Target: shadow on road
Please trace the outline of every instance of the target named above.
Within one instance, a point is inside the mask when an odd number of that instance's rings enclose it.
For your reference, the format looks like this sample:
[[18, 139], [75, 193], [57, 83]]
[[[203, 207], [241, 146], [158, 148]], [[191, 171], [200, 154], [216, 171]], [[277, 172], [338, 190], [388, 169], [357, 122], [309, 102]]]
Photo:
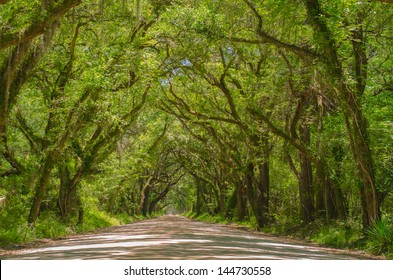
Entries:
[[221, 225], [209, 224], [193, 221], [180, 216], [165, 216], [159, 218], [119, 227], [106, 229], [99, 233], [78, 236], [58, 241], [52, 247], [44, 247], [14, 252], [13, 254], [1, 256], [1, 259], [95, 259], [147, 259], [151, 260], [158, 259], [183, 259], [187, 260], [194, 259], [304, 259], [332, 260], [358, 259], [361, 258], [320, 247], [298, 244], [294, 244], [276, 237], [265, 236], [261, 234], [255, 234]]

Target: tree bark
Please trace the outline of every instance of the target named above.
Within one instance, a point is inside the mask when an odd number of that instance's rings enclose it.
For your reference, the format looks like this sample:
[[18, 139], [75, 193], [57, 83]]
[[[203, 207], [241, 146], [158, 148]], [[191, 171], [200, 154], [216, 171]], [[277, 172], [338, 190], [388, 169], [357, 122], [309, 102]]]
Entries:
[[140, 188], [139, 213], [140, 213], [144, 216], [147, 216], [149, 203], [150, 193], [152, 186], [151, 187], [151, 182], [153, 178], [150, 174], [146, 181], [142, 179], [141, 182]]
[[35, 190], [35, 194], [28, 218], [28, 224], [33, 225], [39, 216], [41, 204], [44, 198], [49, 182], [51, 176], [52, 170], [55, 164], [56, 157], [52, 154], [46, 158], [41, 168], [39, 173], [40, 177], [36, 184]]
[[[300, 169], [299, 176], [299, 185], [300, 207], [300, 217], [303, 222], [308, 223], [314, 219], [314, 194], [313, 185], [312, 166], [311, 161], [305, 153], [299, 152]], [[301, 142], [308, 147], [310, 144], [310, 129], [308, 124], [302, 123], [299, 128], [299, 134]]]
[[81, 198], [79, 192], [77, 192], [76, 195], [76, 201], [78, 208], [78, 225], [83, 225], [84, 221], [84, 210]]
[[268, 222], [269, 218], [269, 211], [270, 189], [270, 183], [269, 168], [269, 164], [268, 159], [266, 159], [260, 164], [259, 165], [259, 172], [258, 193], [258, 198], [257, 202], [260, 209], [261, 214], [263, 217], [265, 225]]
[[255, 190], [254, 181], [255, 181], [254, 164], [252, 163], [248, 163], [246, 173], [246, 188], [247, 198], [250, 204], [252, 210], [257, 221], [258, 227], [259, 229], [265, 226], [267, 222], [266, 218], [267, 214], [265, 211], [267, 207], [263, 203], [264, 201], [263, 196], [266, 195], [266, 186], [259, 184]]
[[[375, 175], [369, 143], [367, 127], [367, 123], [357, 98], [364, 92], [353, 92], [350, 88], [346, 81], [342, 65], [338, 53], [338, 48], [331, 31], [322, 17], [323, 13], [318, 0], [304, 0], [309, 19], [316, 33], [320, 35], [320, 43], [324, 56], [324, 62], [327, 66], [331, 76], [337, 83], [338, 94], [342, 106], [351, 147], [353, 157], [355, 161], [357, 172], [362, 183], [360, 190], [360, 195], [362, 200], [363, 222], [363, 226], [367, 227], [371, 225], [376, 221], [380, 219], [380, 204], [378, 190], [376, 186]], [[361, 77], [358, 81], [357, 90], [364, 89], [365, 77]], [[364, 70], [365, 62], [355, 55], [362, 68], [358, 70]], [[362, 46], [356, 44], [355, 49], [361, 50]]]
[[196, 205], [196, 216], [200, 216], [201, 214], [201, 209], [202, 203], [201, 198], [202, 192], [200, 184], [198, 179], [196, 179], [197, 198]]
[[326, 165], [322, 159], [316, 166], [316, 183], [318, 192], [317, 197], [317, 207], [318, 211], [324, 213], [326, 220], [328, 221], [332, 219], [346, 220], [347, 216], [347, 212], [345, 204], [345, 199], [343, 194], [339, 186], [331, 179], [330, 179], [326, 169]]
[[151, 201], [149, 207], [149, 211], [148, 209], [149, 214], [152, 214], [155, 209], [156, 206], [158, 202], [165, 198], [168, 193], [170, 189], [170, 186], [167, 186], [164, 190], [164, 191], [159, 194], [158, 197]]
[[61, 216], [65, 219], [68, 215], [71, 207], [71, 202], [70, 181], [70, 176], [68, 168], [65, 166], [59, 165], [58, 168], [59, 175], [60, 179], [60, 183], [58, 199], [58, 204]]
[[244, 187], [242, 182], [239, 182], [236, 189], [236, 204], [237, 214], [237, 218], [239, 221], [243, 221], [246, 216], [247, 213], [245, 195]]
[[8, 34], [0, 35], [0, 50], [10, 47], [15, 46], [19, 44], [32, 41], [35, 38], [43, 34], [47, 28], [59, 19], [72, 8], [79, 5], [83, 1], [79, 0], [64, 0], [61, 4], [51, 11], [46, 10], [44, 15], [42, 17], [38, 17], [37, 21], [32, 23], [22, 34], [17, 33], [13, 34]]
[[148, 213], [149, 200], [151, 188], [150, 186], [145, 186], [147, 187], [143, 188], [142, 193], [143, 194], [141, 200], [141, 209], [140, 211], [142, 215], [146, 217]]

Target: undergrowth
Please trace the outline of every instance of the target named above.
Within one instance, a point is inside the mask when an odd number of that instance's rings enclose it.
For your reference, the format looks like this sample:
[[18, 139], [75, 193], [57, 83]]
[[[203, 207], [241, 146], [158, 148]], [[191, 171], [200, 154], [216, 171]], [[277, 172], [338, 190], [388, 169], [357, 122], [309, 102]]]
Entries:
[[[285, 223], [274, 222], [268, 226], [263, 228], [262, 231], [268, 233], [280, 236], [286, 236], [311, 241], [315, 243], [331, 247], [343, 249], [359, 250], [376, 255], [381, 255], [393, 260], [393, 217], [384, 217], [367, 230], [363, 230], [360, 221], [349, 220], [344, 222], [342, 221], [334, 221], [327, 223], [322, 220], [316, 220], [307, 224]], [[196, 213], [191, 212], [185, 215], [192, 219], [200, 221], [225, 224], [234, 223], [256, 231], [257, 225], [255, 218], [248, 219], [240, 222], [235, 220], [230, 220], [222, 216], [213, 216], [208, 214], [204, 214], [197, 216]]]
[[76, 225], [75, 221], [66, 222], [52, 212], [43, 211], [40, 215], [33, 227], [28, 225], [26, 221], [28, 213], [22, 211], [16, 219], [14, 214], [8, 214], [17, 209], [13, 209], [9, 211], [0, 211], [0, 245], [13, 245], [31, 242], [43, 238], [58, 238], [73, 234], [86, 232], [101, 228], [116, 226], [129, 223], [131, 223], [147, 218], [142, 216], [137, 216], [131, 217], [126, 214], [121, 214], [112, 216], [105, 212], [97, 210], [86, 210], [84, 214], [84, 220], [83, 225]]
[[207, 222], [212, 223], [228, 224], [229, 223], [228, 218], [227, 220], [224, 216], [218, 215], [214, 216], [207, 214], [203, 214], [198, 216], [193, 217], [195, 220]]
[[198, 215], [194, 212], [190, 212], [184, 215], [187, 217], [198, 221], [199, 221], [211, 223], [228, 224], [236, 224], [252, 230], [256, 230], [258, 227], [256, 219], [253, 217], [248, 218], [242, 221], [238, 221], [234, 219], [229, 219], [229, 218], [222, 215], [212, 215], [204, 213], [205, 214]]
[[360, 228], [359, 230], [355, 224], [346, 223], [342, 222], [331, 222], [331, 223], [320, 226], [315, 229], [310, 236], [305, 236], [309, 239], [315, 243], [327, 245], [327, 246], [337, 248], [345, 248], [349, 249], [356, 248], [359, 242], [362, 238], [362, 234]]
[[368, 250], [375, 254], [382, 254], [387, 256], [393, 260], [393, 219], [385, 217], [378, 221], [370, 228], [366, 232], [367, 240], [366, 245]]

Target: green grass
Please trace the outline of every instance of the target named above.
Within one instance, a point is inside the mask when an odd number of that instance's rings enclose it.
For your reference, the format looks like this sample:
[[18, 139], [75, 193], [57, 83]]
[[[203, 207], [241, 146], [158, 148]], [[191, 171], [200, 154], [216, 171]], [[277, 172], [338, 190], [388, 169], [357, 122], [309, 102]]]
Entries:
[[84, 214], [84, 224], [75, 226], [75, 222], [67, 224], [59, 217], [53, 213], [43, 211], [33, 227], [28, 226], [26, 221], [27, 217], [27, 212], [17, 218], [4, 212], [0, 216], [0, 224], [2, 225], [0, 228], [0, 245], [13, 245], [31, 242], [44, 238], [58, 238], [77, 233], [81, 233], [91, 231], [100, 228], [104, 228], [112, 226], [117, 226], [123, 224], [132, 223], [146, 218], [147, 217], [137, 216], [131, 217], [125, 214], [122, 214], [114, 216], [109, 215], [108, 213], [97, 210], [87, 210]]
[[95, 229], [108, 227], [113, 226], [117, 226], [121, 224], [119, 220], [115, 218], [104, 212], [96, 210], [86, 210], [84, 216], [84, 220], [83, 225], [79, 225], [77, 228], [78, 233], [79, 232], [90, 231]]
[[54, 214], [50, 212], [43, 212], [38, 219], [35, 224], [34, 228], [31, 228], [31, 230], [34, 234], [36, 238], [56, 238], [68, 235], [74, 233], [73, 229], [65, 224], [62, 223], [60, 219]]
[[256, 230], [258, 227], [256, 219], [253, 217], [251, 217], [242, 221], [232, 220], [231, 220], [224, 216], [220, 215], [212, 215], [205, 213], [198, 216], [197, 216], [195, 212], [190, 212], [184, 215], [187, 217], [198, 221], [200, 221], [209, 223], [228, 224], [235, 224], [240, 225], [246, 228], [253, 229], [251, 230]]
[[0, 229], [0, 245], [18, 244], [28, 242], [34, 241], [36, 239], [35, 232], [31, 228], [24, 224], [22, 224], [12, 228], [4, 228]]
[[257, 221], [255, 217], [249, 217], [251, 218], [241, 221], [235, 221], [237, 225], [238, 224], [253, 230], [257, 230], [259, 226], [258, 225]]
[[307, 237], [312, 241], [316, 243], [326, 245], [330, 247], [341, 248], [353, 248], [357, 241], [362, 238], [361, 233], [353, 228], [347, 224], [336, 222], [338, 223], [333, 223], [316, 228], [315, 232], [311, 236]]
[[214, 223], [224, 224], [228, 224], [229, 222], [224, 216], [218, 215], [214, 216], [207, 214], [203, 214], [196, 217], [195, 218], [196, 220], [205, 222]]

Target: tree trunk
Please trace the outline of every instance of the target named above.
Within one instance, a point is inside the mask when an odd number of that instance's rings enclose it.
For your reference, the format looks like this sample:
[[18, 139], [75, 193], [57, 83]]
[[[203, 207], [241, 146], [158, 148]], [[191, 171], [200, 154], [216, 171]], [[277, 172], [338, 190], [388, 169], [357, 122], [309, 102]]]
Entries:
[[83, 212], [81, 200], [77, 190], [77, 186], [79, 185], [80, 181], [79, 170], [71, 179], [69, 169], [65, 166], [58, 166], [60, 179], [60, 186], [59, 191], [58, 204], [60, 211], [61, 216], [66, 220], [72, 216], [78, 215], [78, 223], [80, 223], [80, 219], [84, 220], [83, 219]]
[[247, 213], [246, 205], [247, 207], [245, 196], [245, 190], [242, 182], [239, 182], [236, 189], [236, 200], [237, 218], [239, 221], [243, 221]]
[[[299, 185], [300, 207], [300, 217], [303, 222], [309, 222], [313, 220], [314, 216], [314, 196], [313, 185], [312, 166], [311, 161], [307, 155], [299, 151], [300, 166], [299, 179]], [[308, 124], [302, 123], [299, 128], [300, 138], [301, 142], [308, 146], [310, 145], [310, 130]]]
[[51, 173], [54, 166], [54, 159], [50, 157], [47, 157], [41, 169], [40, 170], [40, 176], [35, 186], [35, 193], [29, 215], [28, 219], [28, 223], [33, 225], [39, 216], [40, 212], [40, 207], [45, 195], [47, 187], [48, 187], [50, 176], [51, 178]]
[[202, 194], [200, 193], [202, 192], [199, 180], [197, 178], [196, 180], [197, 195], [196, 208], [196, 216], [200, 216], [201, 214], [201, 208], [202, 204], [201, 197]]
[[69, 171], [67, 167], [59, 165], [58, 168], [59, 175], [60, 179], [60, 184], [58, 202], [60, 213], [63, 218], [67, 218], [68, 215], [70, 211], [71, 205], [71, 200], [70, 181], [71, 181]]
[[5, 138], [6, 128], [8, 120], [9, 112], [21, 86], [25, 81], [18, 81], [18, 75], [19, 69], [23, 63], [23, 61], [28, 55], [28, 51], [31, 44], [29, 43], [23, 43], [18, 45], [11, 53], [8, 59], [5, 59], [3, 63], [0, 68], [0, 150], [2, 153], [4, 146], [5, 142]]
[[77, 192], [76, 195], [76, 201], [78, 208], [78, 225], [80, 225], [82, 226], [84, 222], [84, 210], [81, 198], [79, 192]]
[[141, 202], [140, 211], [142, 215], [146, 217], [148, 213], [149, 200], [150, 196], [151, 187], [149, 184], [142, 189], [141, 196]]
[[380, 203], [378, 191], [376, 186], [375, 175], [369, 143], [366, 122], [358, 105], [354, 97], [352, 95], [348, 100], [348, 104], [351, 120], [351, 124], [347, 119], [346, 123], [348, 132], [350, 135], [350, 141], [353, 158], [354, 157], [358, 175], [362, 183], [360, 190], [360, 194], [361, 198], [364, 203], [362, 203], [363, 223], [365, 229], [380, 219], [381, 215], [380, 210]]
[[318, 191], [317, 200], [317, 208], [320, 212], [324, 213], [326, 220], [337, 219], [346, 220], [347, 214], [344, 197], [342, 192], [338, 185], [334, 181], [330, 179], [326, 169], [326, 164], [321, 160], [316, 167], [316, 182]]
[[[318, 0], [304, 0], [309, 19], [320, 39], [320, 44], [324, 57], [324, 61], [333, 80], [337, 82], [338, 94], [342, 106], [353, 157], [355, 161], [357, 172], [362, 184], [360, 188], [360, 196], [362, 201], [363, 225], [365, 229], [381, 218], [380, 205], [378, 190], [376, 186], [375, 175], [369, 143], [366, 120], [364, 116], [357, 97], [361, 96], [365, 87], [367, 74], [360, 71], [366, 69], [366, 61], [354, 54], [354, 60], [358, 67], [357, 72], [363, 77], [357, 77], [357, 92], [353, 92], [345, 79], [345, 75], [339, 55], [337, 42], [322, 15], [324, 14]], [[362, 34], [355, 34], [355, 38], [358, 42], [355, 44], [354, 52], [360, 52], [364, 46], [365, 42], [359, 42], [362, 38]]]
[[149, 210], [149, 214], [152, 214], [155, 209], [158, 202], [165, 198], [169, 191], [171, 187], [170, 185], [166, 187], [163, 192], [160, 193], [157, 198], [156, 198], [150, 203]]
[[261, 201], [261, 194], [257, 193], [259, 190], [256, 191], [254, 188], [254, 164], [252, 163], [247, 164], [246, 177], [247, 197], [249, 202], [252, 210], [257, 221], [258, 227], [259, 229], [265, 226], [266, 222], [264, 217], [263, 208], [261, 204], [259, 204]]
[[269, 162], [267, 158], [265, 158], [264, 162], [259, 165], [259, 175], [257, 203], [259, 208], [265, 224], [266, 224], [269, 219], [269, 211], [270, 185], [269, 166]]
[[230, 219], [231, 221], [233, 218], [236, 210], [237, 202], [237, 188], [235, 188], [232, 192], [229, 198], [226, 206], [225, 217]]

